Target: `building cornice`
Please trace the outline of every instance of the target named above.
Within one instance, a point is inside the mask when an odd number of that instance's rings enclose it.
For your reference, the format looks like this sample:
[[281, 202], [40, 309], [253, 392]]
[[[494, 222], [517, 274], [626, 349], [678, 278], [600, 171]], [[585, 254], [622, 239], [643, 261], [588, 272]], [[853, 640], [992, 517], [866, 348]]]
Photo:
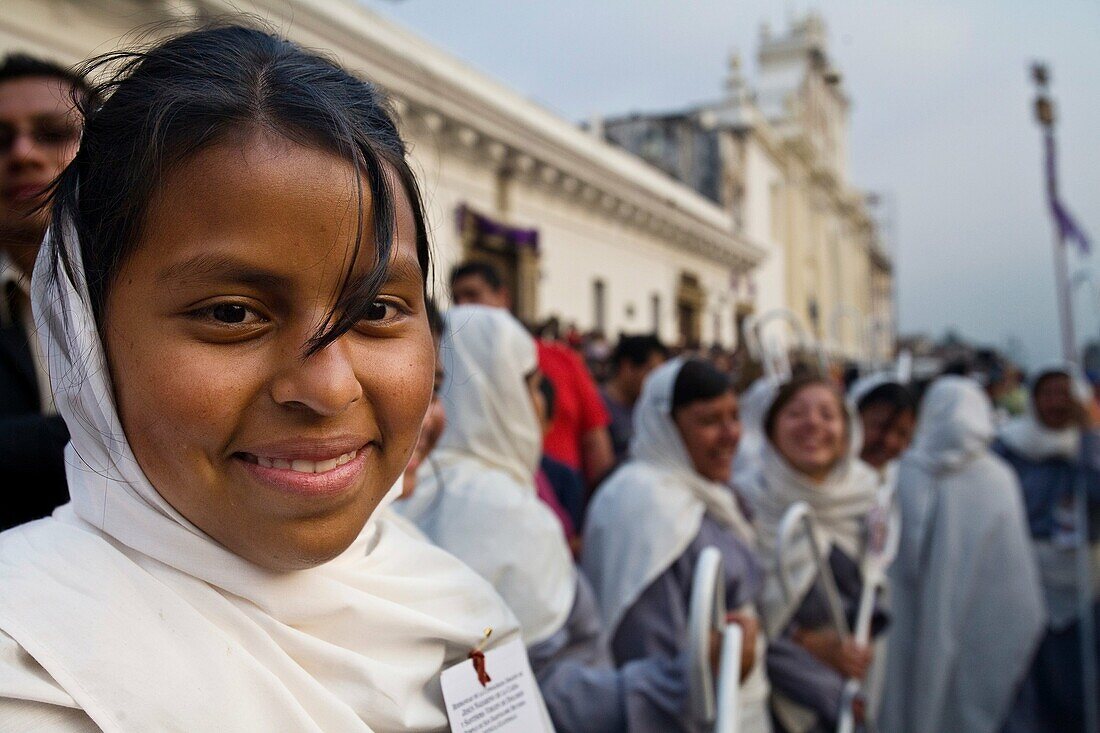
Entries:
[[[495, 165], [509, 164], [519, 175], [563, 195], [595, 197], [602, 213], [658, 234], [669, 243], [740, 271], [762, 263], [767, 251], [736, 233], [726, 212], [691, 189], [650, 167], [647, 163], [591, 135], [469, 67], [430, 44], [349, 0], [301, 0], [295, 3], [293, 18], [286, 18], [287, 4], [278, 0], [252, 0], [251, 7], [280, 26], [292, 19], [291, 37], [307, 46], [323, 47], [349, 67], [365, 74], [391, 94], [406, 125], [423, 125], [447, 142], [466, 146], [466, 152]], [[204, 0], [203, 5], [216, 12], [240, 10], [240, 4], [224, 0]]]

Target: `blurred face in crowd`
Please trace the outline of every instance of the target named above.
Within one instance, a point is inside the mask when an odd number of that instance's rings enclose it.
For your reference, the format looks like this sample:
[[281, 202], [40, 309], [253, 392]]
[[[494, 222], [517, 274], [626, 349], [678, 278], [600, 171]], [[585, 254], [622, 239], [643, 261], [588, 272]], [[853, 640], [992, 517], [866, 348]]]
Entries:
[[678, 408], [672, 416], [696, 472], [709, 480], [728, 484], [731, 477], [733, 459], [741, 434], [738, 400], [734, 392], [730, 391], [713, 398], [695, 401]]
[[431, 395], [435, 358], [427, 316], [412, 208], [400, 182], [393, 178], [396, 222], [388, 279], [361, 322], [320, 351], [306, 356], [309, 342], [333, 307], [350, 265], [353, 278], [365, 277], [372, 269], [374, 248], [368, 184], [363, 180], [364, 232], [357, 258], [350, 262], [358, 211], [355, 172], [342, 158], [260, 133], [200, 151], [166, 177], [150, 204], [141, 241], [120, 268], [107, 295], [104, 316], [106, 346], [121, 423], [142, 469], [161, 495], [187, 519], [231, 551], [267, 569], [282, 570], [312, 567], [333, 558], [349, 546], [409, 460]]
[[452, 300], [455, 305], [475, 304], [501, 308], [510, 308], [510, 302], [506, 288], [494, 289], [486, 279], [479, 274], [470, 274], [457, 278], [452, 284]]
[[23, 270], [29, 274], [48, 220], [48, 211], [34, 209], [42, 203], [47, 186], [73, 159], [78, 149], [80, 134], [79, 117], [71, 102], [71, 86], [62, 79], [32, 76], [0, 82], [0, 240]]
[[871, 405], [860, 411], [864, 442], [861, 454], [861, 459], [876, 469], [880, 469], [895, 459], [908, 448], [912, 440], [917, 418], [912, 410], [904, 409], [899, 411], [896, 407], [888, 403], [878, 403]]
[[1067, 375], [1051, 374], [1041, 378], [1035, 388], [1033, 398], [1037, 418], [1044, 426], [1052, 430], [1063, 430], [1075, 424], [1081, 411], [1081, 407], [1076, 401], [1073, 395], [1071, 380]]
[[846, 415], [839, 394], [825, 384], [811, 383], [796, 393], [777, 413], [771, 438], [775, 447], [792, 467], [816, 481], [823, 480], [847, 449], [847, 432]]
[[629, 359], [622, 359], [618, 364], [614, 379], [618, 386], [620, 394], [627, 400], [630, 405], [634, 404], [639, 397], [646, 377], [655, 369], [663, 364], [665, 360], [661, 353], [655, 351], [650, 353], [646, 361], [639, 365], [634, 363]]

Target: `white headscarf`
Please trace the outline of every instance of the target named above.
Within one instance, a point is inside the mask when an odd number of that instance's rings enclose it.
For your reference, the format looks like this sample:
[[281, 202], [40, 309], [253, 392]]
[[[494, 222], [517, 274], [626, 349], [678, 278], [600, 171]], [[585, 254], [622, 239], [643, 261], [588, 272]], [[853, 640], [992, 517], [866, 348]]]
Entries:
[[879, 729], [896, 733], [933, 733], [960, 730], [976, 733], [993, 733], [1000, 730], [1018, 685], [1044, 632], [1043, 603], [1019, 486], [1010, 468], [986, 448], [994, 432], [991, 404], [981, 388], [970, 379], [951, 376], [936, 380], [924, 397], [913, 447], [901, 460], [896, 494], [902, 520], [900, 552], [890, 572], [893, 620]]
[[1029, 382], [1029, 397], [1025, 414], [1008, 422], [1000, 432], [1000, 440], [1016, 453], [1029, 460], [1040, 461], [1056, 458], [1075, 460], [1079, 455], [1081, 438], [1079, 429], [1075, 424], [1059, 431], [1046, 427], [1038, 418], [1034, 401], [1034, 391], [1039, 380], [1048, 375], [1065, 375], [1070, 379], [1072, 393], [1078, 404], [1087, 405], [1092, 398], [1092, 389], [1076, 364], [1058, 363], [1039, 369]]
[[460, 306], [448, 311], [443, 345], [446, 377], [441, 393], [449, 419], [436, 449], [421, 466], [414, 495], [396, 507], [432, 540], [461, 559], [494, 585], [518, 617], [528, 646], [544, 640], [560, 629], [572, 608], [575, 591], [575, 569], [558, 520], [537, 495], [535, 480], [541, 449], [541, 431], [525, 378], [538, 367], [535, 342], [507, 311], [481, 306]]
[[703, 478], [695, 469], [671, 414], [672, 392], [684, 361], [674, 358], [648, 376], [634, 411], [634, 433], [630, 449], [631, 458], [600, 487], [589, 509], [586, 521], [582, 563], [586, 576], [592, 581], [609, 635], [613, 635], [623, 616], [644, 590], [682, 554], [698, 533], [703, 516], [707, 514], [751, 546], [755, 537], [729, 486]]
[[[107, 731], [193, 730], [399, 731], [444, 729], [446, 722], [438, 679], [442, 667], [462, 660], [490, 626], [496, 643], [516, 637], [516, 621], [484, 581], [447, 554], [394, 528], [383, 520], [371, 520], [350, 548], [332, 561], [308, 570], [276, 573], [254, 565], [221, 546], [174, 510], [148, 481], [126, 440], [116, 411], [105, 356], [90, 308], [79, 243], [69, 228], [62, 243], [72, 265], [71, 275], [48, 247], [39, 258], [33, 285], [35, 315], [44, 351], [48, 356], [56, 401], [72, 435], [65, 455], [71, 502], [49, 518], [0, 534], [0, 629], [15, 640], [98, 726]], [[0, 688], [25, 689], [28, 675], [41, 682], [41, 670], [3, 669]]]
[[810, 506], [817, 524], [821, 552], [826, 559], [835, 545], [858, 564], [865, 543], [865, 519], [874, 502], [880, 481], [877, 472], [857, 458], [861, 447], [861, 432], [858, 419], [850, 405], [846, 405], [849, 435], [847, 450], [824, 480], [818, 483], [793, 468], [769, 440], [763, 447], [761, 468], [754, 481], [744, 488], [753, 508], [762, 562], [768, 574], [761, 602], [766, 628], [772, 637], [780, 634], [810, 589], [816, 576], [816, 567], [810, 545], [803, 532], [788, 546], [786, 555], [787, 575], [793, 581], [789, 600], [782, 592], [776, 554], [779, 524], [787, 510], [796, 502], [803, 501]]

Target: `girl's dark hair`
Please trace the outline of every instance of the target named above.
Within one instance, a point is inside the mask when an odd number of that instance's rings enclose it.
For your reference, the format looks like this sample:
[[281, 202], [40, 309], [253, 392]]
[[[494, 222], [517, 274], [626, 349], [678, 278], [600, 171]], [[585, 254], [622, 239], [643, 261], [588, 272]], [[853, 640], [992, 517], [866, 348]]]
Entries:
[[[101, 330], [106, 295], [120, 267], [141, 239], [149, 202], [170, 171], [210, 145], [258, 132], [271, 134], [345, 158], [366, 180], [366, 192], [357, 176], [359, 211], [356, 241], [351, 245], [350, 260], [354, 264], [367, 219], [372, 220], [376, 250], [372, 272], [361, 280], [353, 278], [350, 264], [343, 278], [335, 306], [309, 342], [307, 355], [324, 348], [362, 319], [385, 280], [393, 245], [395, 194], [387, 180], [387, 170], [396, 175], [413, 208], [418, 261], [427, 283], [430, 257], [420, 193], [386, 97], [374, 84], [357, 78], [331, 60], [266, 31], [237, 24], [217, 24], [179, 34], [141, 52], [115, 52], [90, 61], [81, 72], [90, 78], [109, 71], [109, 78], [97, 86], [89, 99], [104, 98], [102, 105], [81, 104], [85, 122], [79, 153], [57, 182], [53, 197], [53, 235], [48, 246], [60, 249], [62, 266], [72, 274], [72, 265], [59, 241], [64, 223], [70, 221], [79, 237], [92, 311]], [[364, 212], [368, 198], [372, 212]]]
[[[812, 386], [823, 386], [827, 388], [835, 395], [842, 413], [846, 413], [844, 399], [831, 382], [821, 376], [804, 376], [794, 378], [780, 386], [765, 416], [763, 425], [765, 434], [770, 439], [774, 439], [774, 430], [779, 413], [803, 390]], [[847, 419], [844, 423], [847, 427]]]
[[1071, 379], [1065, 371], [1061, 371], [1056, 369], [1041, 371], [1034, 380], [1030, 390], [1030, 396], [1033, 398], [1040, 390], [1043, 384], [1052, 379], [1057, 378]]
[[880, 405], [889, 405], [893, 410], [896, 417], [908, 411], [915, 413], [917, 408], [916, 396], [906, 386], [893, 382], [887, 382], [872, 389], [859, 400], [857, 408], [860, 412], [869, 408]]
[[698, 401], [709, 400], [733, 391], [732, 383], [728, 375], [720, 371], [707, 361], [695, 358], [686, 361], [680, 369], [675, 381], [672, 394], [671, 412], [674, 414], [680, 409]]

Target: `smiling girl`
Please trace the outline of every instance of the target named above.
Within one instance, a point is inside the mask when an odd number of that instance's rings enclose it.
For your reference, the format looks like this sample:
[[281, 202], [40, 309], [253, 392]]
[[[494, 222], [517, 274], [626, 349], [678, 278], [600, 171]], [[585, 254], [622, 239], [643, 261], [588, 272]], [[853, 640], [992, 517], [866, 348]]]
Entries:
[[101, 108], [86, 111], [87, 122], [79, 153], [56, 185], [53, 225], [34, 274], [34, 306], [59, 410], [73, 435], [65, 457], [72, 501], [52, 517], [0, 535], [0, 729], [53, 725], [76, 730], [436, 730], [446, 727], [438, 679], [441, 668], [462, 659], [491, 626], [496, 644], [516, 636], [516, 621], [490, 587], [459, 562], [375, 516], [407, 462], [431, 394], [435, 356], [424, 303], [429, 252], [418, 189], [382, 94], [335, 64], [265, 32], [229, 25], [185, 33], [144, 53], [116, 55], [98, 64], [119, 63]]
[[[808, 504], [816, 520], [821, 550], [835, 576], [851, 629], [862, 588], [860, 562], [864, 551], [867, 517], [874, 501], [879, 482], [878, 475], [858, 458], [861, 443], [858, 420], [834, 386], [819, 377], [798, 378], [779, 387], [762, 421], [765, 438], [756, 480], [748, 487], [768, 577], [761, 604], [769, 640], [767, 663], [778, 730], [801, 733], [835, 730], [846, 677], [864, 679], [872, 660], [872, 650], [856, 645], [850, 637], [840, 638], [831, 624], [824, 589], [816, 575], [812, 552], [803, 534], [784, 555], [792, 587], [790, 595], [782, 593], [776, 553], [780, 523], [790, 506], [800, 501]], [[872, 628], [877, 634], [886, 619], [876, 612]]]

